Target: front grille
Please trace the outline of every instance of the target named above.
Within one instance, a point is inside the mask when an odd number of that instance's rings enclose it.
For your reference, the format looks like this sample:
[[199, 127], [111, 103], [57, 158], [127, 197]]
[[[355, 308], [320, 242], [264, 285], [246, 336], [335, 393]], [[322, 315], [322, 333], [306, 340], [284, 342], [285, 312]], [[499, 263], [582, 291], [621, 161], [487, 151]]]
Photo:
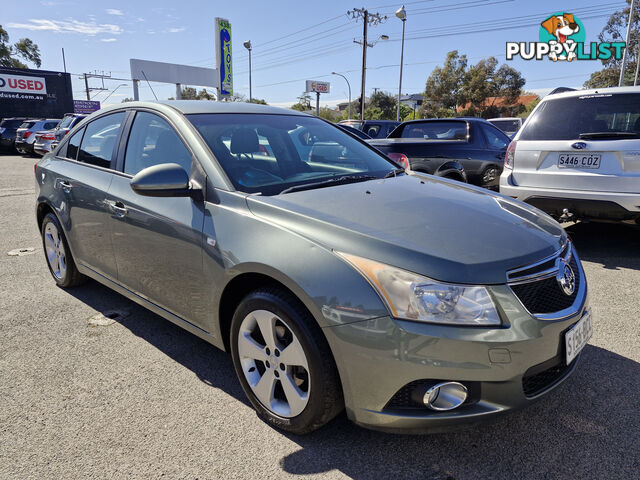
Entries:
[[581, 278], [575, 255], [573, 255], [569, 263], [575, 275], [575, 288], [573, 294], [569, 296], [565, 294], [554, 276], [546, 279], [511, 286], [513, 291], [528, 311], [533, 314], [545, 314], [557, 312], [569, 308], [574, 304], [579, 290]]
[[[552, 319], [554, 313], [561, 312], [563, 318], [572, 314], [571, 308], [579, 303], [580, 299], [584, 298], [586, 291], [586, 285], [581, 285], [584, 281], [581, 270], [579, 260], [570, 241], [565, 246], [553, 256], [528, 266], [524, 266], [507, 272], [508, 283], [514, 293], [529, 313], [544, 319]], [[570, 295], [566, 294], [556, 279], [559, 269], [567, 261], [575, 276], [574, 292]]]
[[[535, 371], [538, 367], [533, 367], [527, 371], [523, 377], [522, 382], [523, 390], [526, 397], [533, 397], [543, 392], [558, 382], [568, 374], [572, 366], [565, 363], [564, 360], [558, 360], [556, 364], [544, 370], [537, 373], [529, 374], [529, 372]], [[574, 360], [574, 363], [578, 360]]]

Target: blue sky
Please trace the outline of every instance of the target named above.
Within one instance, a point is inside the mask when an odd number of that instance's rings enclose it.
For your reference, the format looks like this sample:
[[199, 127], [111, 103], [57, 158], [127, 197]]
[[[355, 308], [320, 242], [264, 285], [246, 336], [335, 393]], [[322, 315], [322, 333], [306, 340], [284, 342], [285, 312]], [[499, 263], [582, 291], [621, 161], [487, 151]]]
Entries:
[[[347, 9], [364, 7], [389, 17], [385, 22], [369, 29], [370, 42], [384, 34], [391, 38], [368, 49], [367, 96], [376, 88], [397, 94], [400, 56], [401, 21], [392, 14], [401, 4], [389, 0], [355, 1], [326, 0], [322, 2], [273, 0], [269, 2], [244, 0], [224, 1], [188, 0], [181, 2], [160, 0], [90, 1], [45, 0], [41, 1], [3, 2], [0, 20], [13, 42], [27, 35], [40, 46], [44, 70], [63, 70], [61, 47], [65, 49], [67, 70], [75, 74], [93, 71], [111, 72], [114, 77], [129, 78], [129, 58], [135, 58], [208, 67], [215, 67], [214, 17], [228, 18], [232, 25], [234, 64], [234, 87], [236, 92], [248, 95], [248, 55], [241, 43], [249, 38], [253, 45], [253, 96], [266, 99], [270, 104], [290, 106], [304, 89], [304, 79], [331, 81], [331, 93], [321, 96], [321, 104], [333, 105], [347, 98], [347, 85], [342, 78], [330, 75], [333, 70], [342, 73], [350, 80], [353, 99], [360, 94], [361, 47], [352, 42], [362, 36], [362, 24], [346, 16]], [[408, 0], [405, 4], [407, 13], [403, 93], [421, 92], [432, 69], [443, 61], [448, 51], [456, 49], [468, 56], [471, 62], [493, 55], [504, 63], [506, 41], [538, 41], [539, 22], [556, 11], [574, 12], [584, 23], [587, 42], [595, 41], [610, 14], [625, 7], [626, 1], [593, 0], [533, 1], [525, 0]], [[563, 62], [514, 60], [507, 63], [520, 70], [527, 81], [525, 89], [541, 93], [557, 86], [581, 86], [591, 73], [601, 67], [598, 61]], [[132, 97], [132, 88], [128, 85], [119, 87], [106, 103], [118, 103], [126, 96]], [[175, 86], [151, 83], [159, 99], [175, 95]], [[84, 81], [73, 75], [74, 98], [84, 99]], [[154, 99], [150, 89], [142, 84], [140, 94], [142, 99]], [[112, 90], [123, 81], [105, 81], [105, 87]], [[92, 92], [96, 100], [104, 99], [109, 92]], [[91, 79], [91, 86], [102, 86], [100, 81]]]

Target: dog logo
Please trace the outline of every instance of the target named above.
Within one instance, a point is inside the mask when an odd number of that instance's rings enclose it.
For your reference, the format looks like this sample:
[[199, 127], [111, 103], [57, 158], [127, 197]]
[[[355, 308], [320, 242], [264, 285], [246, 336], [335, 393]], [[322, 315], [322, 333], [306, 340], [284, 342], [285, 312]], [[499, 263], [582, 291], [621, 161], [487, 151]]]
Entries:
[[563, 61], [572, 62], [578, 60], [606, 60], [613, 57], [617, 60], [621, 60], [626, 42], [586, 42], [585, 28], [579, 18], [574, 14], [566, 12], [556, 12], [544, 19], [540, 24], [538, 36], [539, 42], [506, 42], [506, 60], [512, 60], [516, 55], [525, 60], [541, 60], [547, 57], [554, 62]]
[[[556, 39], [546, 42], [551, 45], [558, 44], [575, 44], [576, 42], [572, 37], [582, 30], [576, 21], [574, 14], [563, 13], [560, 15], [553, 15], [541, 23], [541, 27]], [[573, 61], [576, 57], [576, 51], [570, 51], [562, 56], [568, 61]], [[564, 59], [552, 50], [549, 54], [549, 58], [554, 61]], [[545, 41], [541, 37], [540, 41]]]

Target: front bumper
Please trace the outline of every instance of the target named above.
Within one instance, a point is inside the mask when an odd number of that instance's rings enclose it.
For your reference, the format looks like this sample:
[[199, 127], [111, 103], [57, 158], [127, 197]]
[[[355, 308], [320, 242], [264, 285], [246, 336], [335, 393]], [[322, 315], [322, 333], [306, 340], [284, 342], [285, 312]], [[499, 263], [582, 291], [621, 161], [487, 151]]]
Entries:
[[[544, 321], [532, 317], [517, 300], [507, 285], [490, 287], [492, 292], [509, 323], [503, 328], [464, 327], [433, 325], [384, 317], [337, 326], [327, 327], [324, 330], [335, 357], [342, 380], [347, 414], [352, 421], [364, 427], [400, 433], [414, 433], [435, 432], [459, 424], [471, 424], [496, 418], [497, 414], [525, 407], [558, 385], [572, 373], [577, 363], [577, 359], [535, 392], [527, 395], [523, 386], [523, 376], [540, 371], [538, 367], [565, 361], [564, 333], [581, 318], [587, 307], [586, 297], [580, 310], [571, 317], [556, 321]], [[422, 382], [459, 381], [474, 391], [471, 402], [449, 412], [438, 412], [422, 407], [404, 408], [391, 401], [409, 384]]]
[[505, 172], [500, 178], [500, 193], [530, 204], [556, 218], [560, 217], [565, 209], [572, 213], [574, 219], [581, 219], [633, 220], [640, 217], [640, 193], [630, 193], [605, 192], [534, 187], [526, 187], [515, 185], [509, 172]]

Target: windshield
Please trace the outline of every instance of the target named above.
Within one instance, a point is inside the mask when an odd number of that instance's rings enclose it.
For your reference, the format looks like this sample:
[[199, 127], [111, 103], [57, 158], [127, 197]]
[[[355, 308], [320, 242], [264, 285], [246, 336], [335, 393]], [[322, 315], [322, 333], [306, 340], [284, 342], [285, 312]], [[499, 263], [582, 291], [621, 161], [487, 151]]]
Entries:
[[574, 140], [585, 137], [590, 133], [599, 133], [601, 138], [613, 137], [617, 135], [631, 137], [640, 135], [640, 94], [630, 93], [628, 94], [600, 94], [568, 97], [548, 100], [541, 103], [528, 122], [525, 128], [520, 135], [520, 140]]
[[68, 128], [72, 123], [74, 119], [74, 116], [70, 116], [65, 116], [61, 122], [59, 123], [58, 128]]
[[352, 181], [382, 178], [399, 167], [379, 153], [347, 134], [339, 128], [314, 117], [287, 115], [253, 114], [195, 114], [186, 116], [200, 133], [237, 190], [249, 193], [260, 193], [264, 195], [275, 195], [285, 191], [295, 191], [292, 187], [308, 184], [310, 188], [317, 188], [324, 182], [330, 183], [342, 179]]
[[520, 122], [517, 120], [490, 120], [490, 122], [504, 132], [510, 133], [518, 131], [520, 127]]

